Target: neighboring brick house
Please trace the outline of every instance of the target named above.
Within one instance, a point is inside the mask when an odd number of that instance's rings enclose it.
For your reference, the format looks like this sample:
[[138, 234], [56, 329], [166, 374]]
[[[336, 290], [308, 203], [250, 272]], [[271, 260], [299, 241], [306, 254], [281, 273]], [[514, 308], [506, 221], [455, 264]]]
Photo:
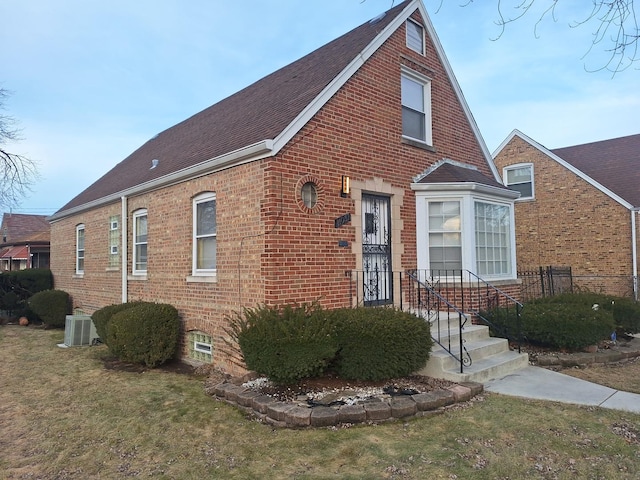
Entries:
[[[499, 183], [499, 176], [420, 0], [404, 2], [328, 44], [152, 138], [52, 216], [52, 268], [57, 288], [70, 292], [75, 307], [89, 313], [105, 305], [138, 299], [170, 303], [178, 308], [185, 326], [183, 357], [216, 364], [227, 371], [242, 369], [225, 341], [228, 315], [245, 307], [316, 301], [328, 308], [356, 305], [400, 304], [406, 297], [398, 277], [407, 270], [469, 269], [501, 283], [506, 289], [517, 288], [514, 251], [513, 202], [517, 195]], [[484, 222], [477, 233], [474, 220]], [[484, 238], [476, 247], [476, 234]]]
[[50, 252], [50, 232], [51, 228], [46, 216], [38, 215], [4, 213], [0, 230], [0, 271], [19, 270], [30, 268], [49, 268]]
[[563, 148], [548, 149], [516, 130], [499, 146], [494, 155], [495, 165], [501, 169], [505, 184], [523, 193], [516, 203], [516, 226], [517, 263], [519, 269], [556, 265], [571, 267], [575, 284], [581, 287], [613, 294], [638, 297], [637, 289], [639, 237], [638, 214], [640, 207], [640, 134]]

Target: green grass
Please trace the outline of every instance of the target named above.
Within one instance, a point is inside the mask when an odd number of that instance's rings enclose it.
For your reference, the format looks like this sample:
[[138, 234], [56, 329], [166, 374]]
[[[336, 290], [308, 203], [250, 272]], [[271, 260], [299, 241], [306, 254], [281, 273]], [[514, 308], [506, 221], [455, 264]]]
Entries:
[[423, 418], [385, 424], [338, 428], [294, 430], [276, 429], [246, 418], [239, 411], [204, 394], [202, 377], [159, 371], [136, 373], [107, 370], [102, 365], [105, 347], [59, 348], [64, 332], [12, 326], [0, 327], [0, 478], [83, 479], [118, 479], [132, 475], [165, 479], [219, 478], [230, 479], [291, 479], [472, 478], [477, 479], [564, 478], [639, 478], [640, 466], [640, 416], [617, 411], [511, 398], [485, 393], [472, 402]]

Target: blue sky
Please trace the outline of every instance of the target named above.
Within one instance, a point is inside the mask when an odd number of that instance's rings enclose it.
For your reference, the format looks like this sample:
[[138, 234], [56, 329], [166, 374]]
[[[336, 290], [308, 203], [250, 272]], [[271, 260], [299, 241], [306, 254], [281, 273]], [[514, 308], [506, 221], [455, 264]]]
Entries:
[[[0, 16], [4, 22], [0, 34], [0, 87], [12, 92], [3, 112], [18, 119], [23, 139], [6, 149], [37, 160], [41, 177], [28, 197], [13, 212], [51, 214], [153, 136], [392, 7], [392, 0], [247, 0], [241, 3], [225, 0], [56, 0], [0, 0]], [[595, 26], [594, 22], [572, 29], [569, 23], [586, 17], [585, 0], [562, 0], [554, 22], [550, 17], [537, 24], [539, 10], [508, 26], [504, 32], [495, 24], [497, 0], [470, 3], [423, 0], [461, 88], [490, 151], [494, 150], [515, 127], [550, 149], [640, 133], [640, 64], [615, 75], [598, 70], [606, 61], [605, 47], [597, 47], [587, 54]], [[537, 0], [538, 9], [553, 0]]]

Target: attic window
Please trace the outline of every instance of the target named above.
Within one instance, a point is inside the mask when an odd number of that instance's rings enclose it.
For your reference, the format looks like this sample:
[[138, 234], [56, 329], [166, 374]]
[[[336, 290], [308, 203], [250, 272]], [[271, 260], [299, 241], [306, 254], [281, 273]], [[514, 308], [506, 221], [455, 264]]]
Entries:
[[424, 30], [422, 26], [415, 22], [411, 20], [406, 20], [406, 39], [407, 47], [419, 53], [419, 54], [424, 55]]
[[505, 178], [505, 185], [512, 189], [521, 193], [519, 200], [530, 200], [534, 198], [533, 164], [518, 164], [503, 168], [503, 178]]

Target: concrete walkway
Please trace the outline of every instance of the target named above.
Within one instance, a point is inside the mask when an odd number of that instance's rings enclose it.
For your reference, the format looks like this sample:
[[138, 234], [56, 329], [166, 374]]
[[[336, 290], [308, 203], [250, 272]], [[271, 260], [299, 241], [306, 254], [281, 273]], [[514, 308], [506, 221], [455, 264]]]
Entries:
[[536, 366], [528, 366], [521, 370], [502, 378], [488, 381], [484, 383], [484, 390], [497, 393], [514, 396], [576, 404], [596, 406], [627, 411], [640, 414], [640, 394], [636, 394], [620, 391]]

